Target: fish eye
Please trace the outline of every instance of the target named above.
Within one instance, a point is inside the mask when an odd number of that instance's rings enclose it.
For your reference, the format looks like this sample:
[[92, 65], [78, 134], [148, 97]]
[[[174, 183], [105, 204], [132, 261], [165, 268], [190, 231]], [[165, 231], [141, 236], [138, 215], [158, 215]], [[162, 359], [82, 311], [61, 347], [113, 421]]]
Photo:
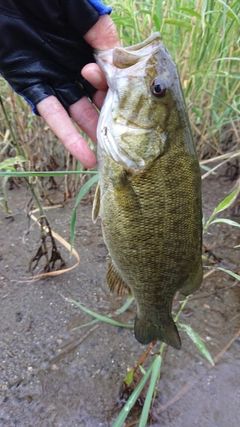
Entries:
[[163, 98], [166, 94], [167, 89], [166, 86], [165, 82], [161, 79], [157, 77], [152, 82], [150, 86], [151, 91], [153, 95], [159, 98]]

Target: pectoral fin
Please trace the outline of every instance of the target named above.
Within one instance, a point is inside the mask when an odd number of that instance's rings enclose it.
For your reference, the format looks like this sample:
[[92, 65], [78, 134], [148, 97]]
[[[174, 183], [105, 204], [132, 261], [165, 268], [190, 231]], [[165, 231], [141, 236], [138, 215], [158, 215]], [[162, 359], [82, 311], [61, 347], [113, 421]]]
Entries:
[[116, 291], [118, 295], [123, 295], [126, 290], [128, 291], [131, 296], [131, 291], [130, 289], [125, 283], [118, 272], [117, 271], [113, 263], [111, 257], [109, 260], [108, 268], [106, 276], [108, 286], [111, 292]]
[[97, 220], [100, 210], [100, 183], [98, 182], [93, 203], [92, 214], [92, 220], [94, 224]]

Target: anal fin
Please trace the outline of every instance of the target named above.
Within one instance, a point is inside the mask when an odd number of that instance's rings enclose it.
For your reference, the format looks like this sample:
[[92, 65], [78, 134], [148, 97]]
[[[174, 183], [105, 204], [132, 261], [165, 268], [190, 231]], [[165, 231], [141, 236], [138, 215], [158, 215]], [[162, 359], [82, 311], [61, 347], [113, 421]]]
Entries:
[[106, 276], [107, 283], [109, 288], [111, 292], [116, 291], [118, 295], [123, 295], [126, 290], [127, 290], [130, 295], [132, 295], [130, 289], [123, 280], [120, 275], [117, 271], [113, 263], [111, 258], [109, 256], [109, 261], [108, 268]]

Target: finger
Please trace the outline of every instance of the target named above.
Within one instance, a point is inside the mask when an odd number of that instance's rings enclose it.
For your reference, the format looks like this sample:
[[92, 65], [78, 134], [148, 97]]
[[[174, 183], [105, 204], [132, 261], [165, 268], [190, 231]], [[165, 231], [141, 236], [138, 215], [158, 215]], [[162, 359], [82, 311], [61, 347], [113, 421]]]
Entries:
[[49, 96], [37, 104], [37, 109], [39, 113], [43, 118], [55, 134], [61, 141], [67, 150], [78, 160], [87, 168], [93, 168], [96, 163], [96, 157], [84, 139], [74, 126], [68, 114], [55, 96]]
[[96, 106], [100, 111], [101, 109], [106, 96], [106, 91], [97, 91], [93, 96], [93, 101]]
[[106, 50], [110, 49], [116, 46], [120, 46], [120, 43], [118, 39], [117, 31], [115, 25], [112, 20], [108, 15], [102, 15], [97, 22], [84, 36], [84, 38], [90, 46], [91, 45], [94, 49]]
[[95, 63], [90, 63], [86, 65], [82, 69], [81, 73], [84, 78], [89, 82], [97, 89], [106, 91], [108, 86], [107, 85], [106, 77], [105, 76], [98, 65]]
[[108, 87], [105, 75], [104, 75], [99, 66], [95, 63], [89, 63], [83, 68], [81, 72], [84, 78], [90, 82], [94, 87], [98, 89], [98, 90], [93, 96], [93, 101], [95, 105], [96, 105], [98, 109], [101, 109], [103, 102], [107, 92]]
[[97, 123], [99, 118], [99, 114], [93, 104], [89, 101], [87, 97], [83, 97], [75, 103], [70, 106], [69, 111], [70, 115], [73, 119], [78, 125], [91, 139], [95, 144], [97, 141], [96, 135], [96, 131]]

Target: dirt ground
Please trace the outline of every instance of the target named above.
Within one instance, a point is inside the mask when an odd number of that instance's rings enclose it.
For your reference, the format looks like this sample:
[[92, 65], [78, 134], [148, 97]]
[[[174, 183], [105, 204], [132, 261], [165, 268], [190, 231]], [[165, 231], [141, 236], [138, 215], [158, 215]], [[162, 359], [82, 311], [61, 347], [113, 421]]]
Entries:
[[[91, 200], [84, 201], [78, 209], [75, 243], [75, 247], [81, 258], [79, 266], [68, 273], [55, 277], [33, 281], [29, 280], [31, 274], [28, 270], [29, 261], [36, 252], [39, 244], [39, 227], [31, 221], [30, 230], [26, 212], [29, 196], [26, 188], [15, 188], [8, 192], [9, 205], [13, 212], [13, 219], [6, 217], [6, 212], [1, 212], [0, 221], [0, 333], [0, 426], [39, 427], [111, 427], [120, 410], [119, 393], [127, 369], [132, 367], [146, 348], [135, 341], [132, 329], [123, 329], [100, 323], [72, 331], [78, 326], [91, 321], [91, 317], [65, 299], [72, 298], [100, 314], [112, 313], [123, 305], [126, 297], [121, 298], [109, 294], [105, 281], [107, 263], [100, 222], [93, 226], [91, 219]], [[209, 364], [197, 350], [185, 333], [181, 333], [182, 347], [180, 351], [168, 348], [164, 355], [161, 377], [154, 406], [155, 415], [149, 425], [175, 427], [235, 427], [240, 425], [240, 339], [238, 333], [240, 326], [240, 285], [234, 278], [220, 272], [206, 278], [200, 290], [191, 299], [179, 320], [192, 326], [204, 340], [212, 356], [219, 359], [214, 367], [210, 369]], [[211, 228], [205, 240], [209, 243], [219, 238], [212, 250], [221, 266], [240, 273], [240, 262], [239, 249], [233, 247], [240, 244], [240, 229], [219, 225]], [[208, 217], [216, 205], [229, 191], [232, 186], [220, 173], [203, 181], [203, 203], [204, 215]], [[53, 230], [69, 241], [71, 215], [75, 199], [61, 208], [50, 210], [47, 214]], [[132, 323], [135, 316], [134, 303], [127, 312], [117, 318], [121, 322]], [[68, 267], [76, 263], [73, 256], [70, 260], [68, 251], [59, 244], [58, 247]], [[139, 406], [133, 412], [128, 422], [139, 418], [140, 410]]]

